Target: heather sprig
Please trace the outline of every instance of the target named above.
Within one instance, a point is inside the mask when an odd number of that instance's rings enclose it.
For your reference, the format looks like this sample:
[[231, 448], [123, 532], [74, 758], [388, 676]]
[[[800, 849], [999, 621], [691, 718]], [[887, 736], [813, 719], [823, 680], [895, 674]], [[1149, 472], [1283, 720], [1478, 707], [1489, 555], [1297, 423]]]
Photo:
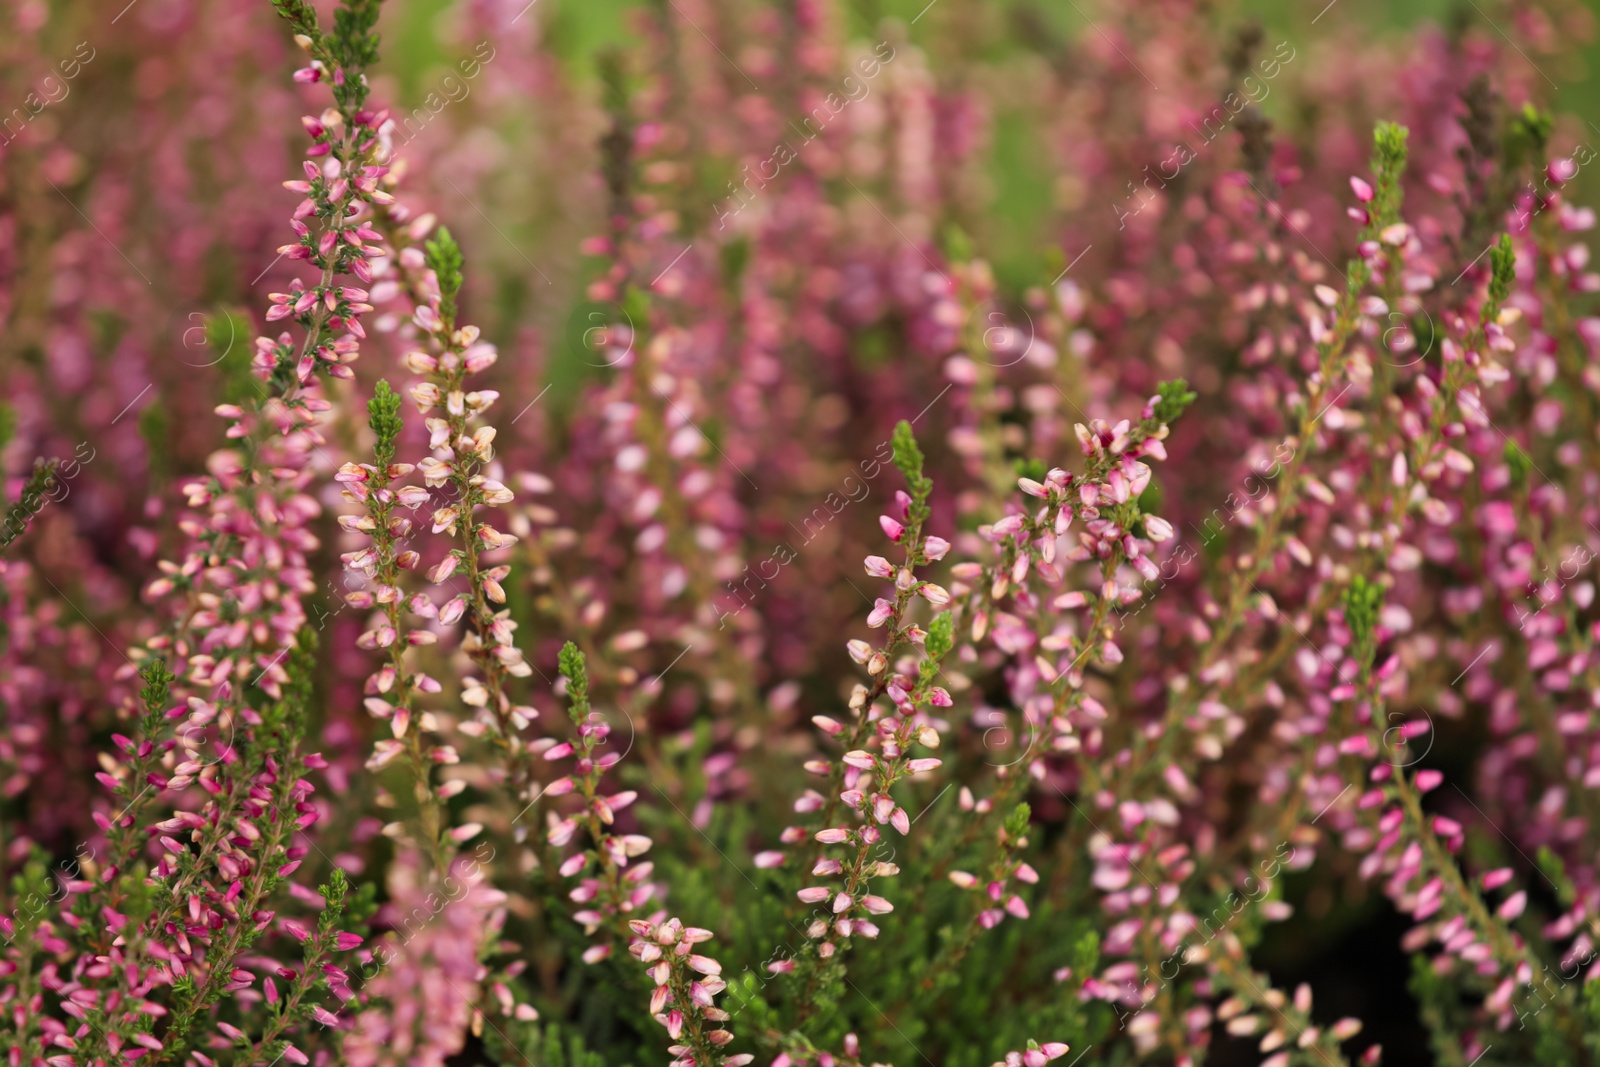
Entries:
[[426, 242], [426, 264], [432, 270], [437, 283], [439, 298], [439, 315], [445, 331], [454, 331], [457, 311], [457, 300], [464, 281], [462, 270], [464, 261], [460, 248], [447, 229], [442, 228], [435, 239]]
[[[920, 989], [925, 996], [940, 990], [959, 979], [959, 967], [980, 932], [994, 928], [1008, 917], [1025, 921], [1032, 914], [1020, 886], [1039, 883], [1039, 874], [1023, 856], [1029, 845], [1028, 830], [1032, 808], [1025, 802], [1016, 805], [1006, 816], [994, 834], [993, 846], [987, 851], [987, 866], [977, 874], [962, 870], [949, 870], [947, 879], [969, 898], [971, 914], [959, 931], [942, 946], [938, 955], [929, 962], [919, 980]], [[1013, 880], [1021, 885], [1012, 887]]]
[[432, 714], [415, 707], [418, 694], [440, 693], [442, 685], [426, 673], [411, 669], [406, 656], [407, 649], [435, 644], [438, 635], [421, 624], [405, 630], [407, 612], [427, 619], [431, 602], [421, 593], [409, 598], [403, 586], [403, 574], [420, 566], [420, 554], [404, 546], [414, 537], [413, 520], [396, 509], [415, 509], [430, 497], [424, 488], [393, 484], [415, 471], [415, 464], [394, 461], [403, 421], [400, 415], [401, 399], [384, 380], [380, 380], [368, 405], [369, 424], [374, 436], [374, 464], [346, 463], [334, 478], [344, 486], [343, 498], [362, 505], [366, 514], [341, 516], [344, 529], [372, 537], [372, 547], [344, 554], [346, 565], [373, 583], [373, 587], [346, 593], [345, 602], [353, 607], [376, 608], [380, 621], [356, 640], [359, 648], [383, 652], [388, 661], [364, 681], [364, 704], [369, 714], [388, 723], [394, 739], [378, 741], [368, 767], [376, 770], [403, 752], [413, 779], [419, 838], [440, 874], [447, 869], [450, 843], [472, 836], [468, 830], [448, 827], [442, 803], [451, 786], [431, 784], [432, 767], [458, 761], [452, 745], [425, 743], [424, 735], [438, 732]]
[[246, 1034], [235, 1036], [235, 1042], [248, 1048], [248, 1063], [253, 1067], [276, 1062], [280, 1058], [299, 1064], [310, 1059], [286, 1035], [313, 1021], [329, 1026], [332, 1015], [316, 1001], [321, 993], [332, 992], [335, 986], [348, 986], [348, 975], [333, 961], [346, 957], [364, 942], [363, 936], [341, 927], [347, 925], [347, 912], [370, 912], [369, 893], [363, 893], [360, 901], [348, 902], [349, 883], [342, 869], [332, 868], [328, 882], [318, 888], [324, 906], [317, 918], [315, 931], [306, 931], [297, 924], [290, 931], [304, 943], [300, 968], [279, 967], [277, 977], [285, 980], [288, 988], [280, 993], [272, 976], [263, 981], [268, 1018], [259, 1037], [252, 1042]]
[[[128, 772], [120, 777], [108, 774], [100, 778], [101, 783], [112, 790], [113, 801], [121, 808], [116, 818], [101, 816], [101, 827], [107, 834], [107, 855], [104, 869], [107, 880], [116, 880], [141, 849], [139, 813], [158, 784], [172, 784], [166, 777], [156, 777], [164, 752], [173, 742], [163, 742], [165, 722], [169, 714], [172, 686], [175, 679], [163, 659], [154, 659], [139, 670], [144, 683], [139, 695], [144, 711], [134, 738], [113, 735], [113, 741], [131, 761]], [[117, 889], [113, 888], [111, 906], [117, 907]]]
[[[263, 708], [248, 735], [237, 740], [221, 775], [200, 777], [214, 797], [200, 813], [178, 810], [172, 818], [142, 827], [162, 845], [162, 859], [152, 870], [134, 872], [122, 891], [96, 911], [93, 898], [77, 895], [64, 921], [88, 939], [82, 947], [98, 952], [115, 950], [122, 965], [111, 976], [110, 988], [73, 1002], [74, 1014], [90, 1028], [79, 1045], [80, 1054], [118, 1054], [128, 1041], [152, 1051], [152, 1063], [182, 1054], [193, 1044], [192, 1032], [221, 1000], [254, 983], [254, 975], [239, 969], [239, 962], [271, 925], [274, 914], [267, 906], [308, 849], [292, 841], [318, 819], [316, 807], [307, 801], [314, 787], [302, 776], [325, 761], [300, 749], [310, 694], [311, 634], [306, 633], [291, 655], [295, 673], [282, 698]], [[168, 1001], [169, 1024], [160, 1041], [149, 1035], [144, 999], [153, 995]], [[147, 695], [154, 699], [167, 692], [168, 677], [153, 667], [147, 670]], [[198, 953], [185, 927], [208, 933], [208, 950]], [[199, 845], [193, 853], [176, 838], [180, 833]], [[185, 788], [187, 783], [159, 779], [165, 789]], [[198, 774], [199, 764], [178, 771]]]
[[314, 57], [313, 65], [297, 73], [296, 80], [304, 82], [328, 81], [336, 101], [348, 117], [364, 105], [368, 92], [365, 70], [377, 61], [379, 38], [374, 31], [380, 11], [381, 0], [345, 0], [335, 9], [333, 29], [325, 34], [319, 25], [316, 9], [305, 0], [273, 0], [273, 5], [294, 31], [296, 42]]
[[632, 919], [628, 925], [637, 938], [628, 950], [646, 967], [655, 987], [650, 1003], [650, 1013], [666, 1030], [671, 1041], [672, 1067], [743, 1067], [756, 1057], [748, 1053], [725, 1056], [719, 1050], [734, 1040], [732, 1032], [721, 1026], [729, 1016], [715, 1005], [715, 997], [725, 990], [727, 983], [720, 977], [722, 968], [716, 960], [696, 951], [694, 946], [712, 939], [714, 933], [703, 928], [686, 927], [675, 917], [659, 923]]
[[56, 476], [56, 464], [52, 461], [41, 460], [36, 462], [18, 500], [7, 510], [3, 524], [0, 528], [0, 549], [7, 547], [27, 530], [33, 517], [44, 506], [46, 499], [58, 483]]
[[[920, 666], [914, 681], [890, 669], [892, 658], [920, 645], [927, 657], [948, 653], [951, 619], [943, 612], [937, 630], [917, 627], [907, 618], [915, 597], [919, 596], [936, 609], [950, 604], [950, 594], [942, 586], [916, 578], [914, 567], [942, 559], [951, 546], [943, 539], [922, 534], [932, 482], [923, 474], [923, 458], [907, 421], [897, 424], [893, 439], [895, 461], [915, 495], [897, 492], [898, 515], [880, 515], [878, 525], [890, 542], [904, 546], [903, 564], [897, 569], [881, 556], [868, 556], [864, 566], [871, 577], [893, 580], [893, 600], [878, 597], [867, 619], [868, 628], [885, 628], [884, 642], [878, 647], [856, 638], [846, 644], [853, 661], [866, 667], [872, 686], [856, 685], [849, 700], [850, 717], [857, 721], [851, 726], [827, 716], [812, 720], [824, 733], [841, 741], [848, 752], [859, 752], [876, 730], [882, 711], [875, 703], [887, 693], [897, 707], [915, 708], [920, 703], [949, 707], [949, 693], [930, 684], [938, 663], [927, 673]], [[800, 811], [821, 811], [820, 826], [827, 828], [841, 802], [857, 808], [840, 793], [847, 783], [860, 778], [862, 768], [845, 761], [814, 760], [806, 765], [809, 773], [825, 775], [829, 781], [825, 794], [808, 792]], [[787, 844], [800, 843], [810, 836], [800, 827], [789, 827], [780, 838]], [[919, 725], [912, 732], [923, 745], [937, 737], [937, 730], [925, 735]], [[903, 725], [897, 719], [889, 729]]]
[[469, 587], [436, 609], [439, 623], [446, 626], [466, 616], [472, 629], [461, 642], [482, 675], [464, 679], [462, 700], [480, 710], [471, 732], [489, 731], [506, 758], [512, 795], [531, 803], [536, 780], [528, 742], [520, 733], [538, 713], [531, 705], [514, 704], [507, 688], [509, 679], [534, 673], [513, 639], [517, 624], [504, 608], [509, 565], [487, 565], [483, 554], [511, 547], [519, 539], [480, 519], [480, 508], [498, 508], [515, 500], [513, 492], [487, 470], [494, 458], [495, 428], [483, 421], [483, 414], [500, 398], [498, 390], [467, 390], [467, 379], [491, 367], [499, 356], [494, 346], [481, 340], [477, 326], [456, 326], [441, 315], [446, 285], [459, 287], [462, 256], [447, 229], [428, 245], [426, 264], [438, 282], [412, 316], [428, 347], [406, 355], [407, 368], [426, 377], [409, 391], [420, 413], [427, 416], [442, 404], [444, 415], [425, 418], [434, 455], [417, 464], [428, 488], [447, 487], [451, 500], [432, 512], [432, 533], [444, 533], [458, 544], [426, 573], [433, 585], [449, 583], [460, 572]]
[[590, 707], [585, 657], [570, 640], [559, 652], [559, 669], [565, 684], [575, 739], [545, 748], [543, 758], [550, 762], [574, 758], [573, 772], [546, 785], [540, 795], [553, 800], [575, 792], [582, 800], [581, 812], [560, 818], [552, 811], [547, 838], [555, 849], [567, 846], [581, 826], [587, 833], [591, 847], [574, 852], [559, 866], [559, 875], [568, 878], [583, 876], [568, 897], [582, 908], [572, 916], [592, 936], [603, 927], [609, 928], [603, 938], [583, 954], [584, 961], [592, 964], [611, 955], [617, 945], [626, 942], [630, 916], [648, 905], [662, 890], [650, 880], [654, 862], [633, 862], [654, 844], [649, 836], [613, 832], [616, 814], [633, 804], [638, 794], [630, 789], [604, 796], [600, 793], [602, 776], [623, 757], [608, 742], [611, 726]]

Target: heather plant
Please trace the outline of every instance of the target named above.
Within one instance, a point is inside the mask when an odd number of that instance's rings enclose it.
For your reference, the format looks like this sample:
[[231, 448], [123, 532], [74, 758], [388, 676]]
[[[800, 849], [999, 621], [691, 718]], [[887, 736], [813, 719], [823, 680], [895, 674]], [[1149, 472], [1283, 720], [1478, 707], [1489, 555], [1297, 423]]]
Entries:
[[[1596, 554], [1600, 552], [1600, 380], [1586, 126], [1552, 104], [1592, 18], [1570, 3], [1474, 5], [1449, 24], [1377, 36], [1342, 4], [1279, 36], [1233, 8], [1153, 0], [1076, 11], [947, 0], [899, 15], [816, 1], [629, 5], [626, 36], [584, 53], [572, 5], [489, 1], [89, 7], [64, 0], [9, 5], [0, 85], [23, 102], [0, 147], [0, 430], [8, 491], [0, 554], [0, 1045], [12, 1067], [181, 1062], [195, 1067], [525, 1065], [1209, 1064], [1600, 1063]], [[1019, 227], [1011, 200], [1032, 170], [1050, 190]], [[1354, 979], [1331, 945], [1362, 955]]]

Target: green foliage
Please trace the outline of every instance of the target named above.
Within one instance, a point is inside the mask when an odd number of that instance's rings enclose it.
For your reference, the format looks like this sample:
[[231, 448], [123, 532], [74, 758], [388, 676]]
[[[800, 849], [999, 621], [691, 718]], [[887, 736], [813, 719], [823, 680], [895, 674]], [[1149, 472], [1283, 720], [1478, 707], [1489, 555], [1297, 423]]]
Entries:
[[392, 389], [386, 379], [382, 379], [376, 385], [373, 398], [368, 402], [369, 424], [376, 437], [374, 454], [379, 468], [385, 468], [393, 462], [396, 451], [396, 441], [404, 423], [400, 415], [401, 399]]
[[1015, 841], [1020, 838], [1026, 833], [1031, 817], [1031, 806], [1024, 802], [1017, 805], [1007, 817], [1005, 824], [1005, 832], [1009, 840]]
[[308, 0], [272, 0], [275, 9], [290, 25], [294, 33], [309, 40], [308, 52], [327, 66], [329, 75], [342, 70], [343, 78], [329, 77], [331, 92], [347, 120], [365, 103], [369, 92], [365, 70], [377, 62], [379, 37], [374, 31], [379, 15], [381, 0], [343, 0], [334, 13], [334, 24], [331, 33], [323, 34], [315, 10]]
[[1498, 242], [1490, 251], [1492, 270], [1488, 298], [1481, 312], [1481, 321], [1486, 324], [1497, 316], [1501, 305], [1508, 295], [1515, 276], [1515, 255], [1509, 234], [1502, 234]]
[[1370, 236], [1399, 221], [1403, 197], [1402, 179], [1407, 165], [1407, 150], [1408, 129], [1392, 122], [1380, 121], [1374, 129], [1374, 152], [1371, 162], [1371, 170], [1375, 177], [1373, 200], [1366, 206], [1371, 220], [1363, 233]]
[[974, 252], [972, 240], [957, 224], [950, 223], [943, 230], [942, 250], [946, 259], [953, 263], [966, 263], [972, 259]]
[[[660, 877], [672, 886], [672, 907], [677, 914], [696, 916], [716, 933], [708, 953], [721, 961], [728, 990], [720, 1000], [736, 1038], [729, 1051], [754, 1053], [759, 1064], [772, 1061], [783, 1043], [837, 1052], [847, 1032], [860, 1035], [864, 1062], [922, 1063], [917, 1048], [946, 1050], [936, 1061], [954, 1067], [986, 1067], [1000, 1048], [1024, 1048], [1030, 1038], [1066, 1041], [1077, 1052], [1100, 1042], [1115, 1028], [1115, 1014], [1104, 1003], [1081, 1003], [1071, 992], [1080, 976], [1095, 974], [1100, 966], [1096, 917], [1083, 904], [1096, 892], [1087, 884], [1088, 866], [1061, 888], [1022, 887], [1034, 914], [1028, 921], [1007, 921], [974, 937], [959, 965], [928, 983], [929, 962], [970, 928], [977, 907], [989, 905], [980, 892], [957, 889], [945, 876], [950, 869], [985, 871], [996, 846], [994, 833], [964, 839], [975, 817], [942, 792], [947, 782], [907, 783], [906, 810], [917, 816], [912, 835], [884, 840], [874, 857], [898, 864], [901, 874], [872, 884], [897, 904], [878, 940], [852, 939], [812, 984], [800, 974], [774, 974], [767, 964], [793, 956], [809, 942], [805, 928], [810, 912], [791, 913], [796, 870], [754, 868], [746, 859], [769, 817], [759, 803], [718, 806], [702, 836], [682, 837], [683, 816], [668, 804], [637, 808], [646, 834], [678, 833], [685, 846], [652, 853]], [[588, 1046], [607, 1055], [606, 1063], [647, 1060], [660, 1029], [645, 1030], [643, 1047], [617, 1035], [617, 1024], [632, 1025], [626, 1001], [610, 1016], [617, 993], [597, 968], [585, 968], [573, 1003], [597, 1004]], [[1030, 829], [1026, 805], [1010, 805], [1007, 810], [1009, 829]], [[628, 786], [641, 789], [656, 776], [640, 765]], [[1057, 985], [1056, 968], [1070, 966], [1074, 979]], [[990, 832], [1002, 828], [998, 812], [983, 821]]]
[[650, 320], [652, 305], [648, 293], [636, 287], [629, 287], [623, 295], [622, 308], [637, 338], [646, 332]]
[[1365, 667], [1369, 666], [1374, 652], [1373, 644], [1375, 630], [1384, 599], [1384, 590], [1381, 584], [1371, 581], [1361, 575], [1355, 575], [1344, 595], [1344, 619], [1352, 634], [1356, 660]]
[[923, 684], [931, 684], [940, 671], [940, 663], [954, 646], [954, 623], [952, 614], [948, 611], [941, 613], [932, 620], [927, 629], [927, 635], [924, 640], [924, 648], [925, 656], [919, 668]]
[[[342, 868], [334, 867], [329, 875], [329, 881], [319, 887], [319, 892], [325, 903], [325, 908], [319, 919], [319, 926], [336, 927], [338, 920], [343, 914], [349, 886], [347, 878]], [[331, 923], [327, 921], [330, 914], [334, 917]]]
[[318, 666], [316, 652], [318, 641], [315, 631], [304, 627], [297, 633], [295, 645], [289, 650], [285, 664], [288, 680], [283, 689], [283, 697], [275, 706], [277, 724], [266, 736], [275, 736], [285, 750], [292, 751], [289, 746], [297, 746], [302, 737], [314, 702], [315, 679]]
[[1508, 125], [1506, 140], [1506, 154], [1508, 162], [1514, 167], [1527, 160], [1541, 160], [1545, 154], [1554, 126], [1554, 118], [1551, 113], [1540, 109], [1530, 102], [1526, 102], [1518, 113], [1513, 116]]
[[1436, 1062], [1443, 1064], [1464, 1063], [1461, 1048], [1466, 1020], [1453, 985], [1449, 978], [1436, 972], [1422, 954], [1411, 956], [1411, 973], [1408, 989], [1419, 1005], [1419, 1015], [1427, 1031]]
[[436, 273], [441, 298], [439, 312], [447, 330], [455, 330], [457, 310], [457, 298], [463, 283], [463, 257], [459, 246], [447, 228], [441, 228], [436, 238], [426, 242], [426, 265]]
[[898, 341], [895, 331], [887, 324], [877, 324], [854, 334], [851, 338], [851, 364], [861, 370], [869, 372], [887, 367], [891, 364]]
[[729, 241], [722, 246], [719, 254], [724, 282], [733, 290], [743, 275], [751, 257], [751, 245], [748, 239], [742, 236]]
[[1600, 982], [1589, 981], [1582, 987], [1583, 1043], [1593, 1059], [1600, 1060]]
[[953, 647], [954, 624], [951, 612], [943, 612], [930, 623], [924, 647], [929, 660], [940, 661]]
[[18, 420], [17, 414], [14, 408], [0, 401], [0, 450], [4, 449], [14, 436], [17, 428]]
[[289, 22], [294, 32], [318, 41], [321, 36], [315, 9], [307, 0], [272, 0], [274, 7], [282, 18]]
[[1560, 856], [1547, 845], [1540, 845], [1538, 852], [1538, 869], [1556, 890], [1557, 898], [1564, 909], [1571, 909], [1577, 902], [1577, 890], [1568, 873], [1564, 862]]
[[[199, 366], [215, 366], [219, 375], [218, 392], [224, 403], [243, 405], [260, 400], [260, 385], [252, 370], [252, 349], [247, 340], [253, 335], [253, 326], [247, 314], [231, 308], [224, 308], [203, 317], [200, 324], [184, 332], [184, 343], [195, 355], [185, 358]], [[160, 427], [151, 427], [146, 434], [159, 430], [165, 432], [165, 414], [154, 416], [162, 420]], [[204, 343], [192, 344], [190, 338], [197, 333]], [[149, 411], [157, 406], [153, 404], [144, 410]]]
[[485, 1028], [483, 1036], [485, 1051], [490, 1061], [503, 1067], [629, 1067], [628, 1063], [619, 1063], [589, 1049], [580, 1034], [569, 1032], [556, 1023], [524, 1022], [512, 1021]]
[[[373, 31], [378, 19], [381, 0], [344, 0], [334, 12], [334, 30], [327, 40], [328, 50], [337, 64], [345, 70], [347, 84], [365, 82], [360, 73], [377, 62], [379, 37]], [[363, 83], [354, 101], [357, 106], [364, 102], [366, 89]]]
[[602, 87], [603, 108], [613, 116], [627, 113], [633, 89], [629, 84], [624, 50], [614, 47], [607, 47], [597, 53], [595, 63]]
[[1043, 482], [1047, 475], [1049, 469], [1048, 465], [1043, 459], [1030, 457], [1026, 458], [1019, 458], [1015, 460], [1014, 467], [1019, 478], [1028, 478], [1034, 481]]
[[611, 127], [601, 140], [601, 170], [611, 197], [610, 211], [626, 210], [628, 191], [632, 183], [634, 137], [630, 112], [631, 88], [623, 55], [619, 49], [607, 48], [597, 56], [597, 67], [601, 82], [604, 108], [611, 121]]
[[581, 724], [586, 718], [590, 709], [586, 663], [584, 655], [573, 642], [569, 641], [563, 645], [558, 658], [559, 671], [567, 683], [567, 693], [570, 703], [570, 717], [574, 723]]
[[158, 395], [137, 414], [137, 429], [145, 443], [152, 477], [160, 480], [172, 466], [169, 422], [165, 406]]
[[1533, 463], [1521, 447], [1511, 440], [1507, 440], [1503, 452], [1503, 456], [1508, 466], [1511, 478], [1514, 484], [1521, 487], [1526, 485], [1528, 475], [1533, 469]]
[[1402, 175], [1407, 163], [1407, 143], [1409, 132], [1407, 128], [1392, 122], [1380, 121], [1375, 125], [1373, 168], [1375, 173], [1397, 179]]
[[909, 422], [902, 420], [895, 427], [892, 437], [892, 445], [893, 461], [905, 478], [909, 488], [915, 497], [918, 488], [925, 479], [923, 472], [925, 458], [918, 445]]
[[1151, 419], [1145, 421], [1154, 423], [1156, 427], [1163, 424], [1171, 426], [1197, 397], [1197, 393], [1189, 390], [1186, 380], [1180, 379], [1158, 382], [1156, 394], [1159, 398], [1156, 403]]
[[48, 856], [35, 844], [30, 849], [21, 870], [12, 877], [7, 902], [8, 914], [15, 925], [9, 937], [4, 936], [4, 930], [0, 928], [0, 939], [9, 945], [31, 946], [37, 942], [32, 933], [49, 912], [49, 902], [55, 888], [50, 873]]
[[141, 699], [148, 711], [157, 712], [163, 710], [170, 698], [170, 687], [175, 678], [164, 660], [156, 659], [140, 669], [139, 673], [144, 682], [140, 695]]
[[1534, 1038], [1531, 1062], [1544, 1067], [1580, 1067], [1577, 1054], [1558, 1025], [1556, 1013], [1543, 1011], [1544, 1004], [1540, 1004], [1540, 1009], [1522, 1016], [1523, 1024], [1533, 1031]]
[[907, 487], [912, 499], [910, 518], [912, 525], [919, 527], [927, 518], [929, 511], [926, 502], [933, 488], [933, 481], [924, 475], [925, 458], [918, 444], [908, 421], [902, 420], [895, 426], [891, 441], [894, 464], [906, 479]]
[[32, 473], [17, 502], [8, 509], [4, 521], [0, 526], [0, 548], [4, 548], [26, 531], [32, 517], [45, 506], [48, 495], [57, 483], [55, 475], [56, 461], [40, 459], [36, 463]]

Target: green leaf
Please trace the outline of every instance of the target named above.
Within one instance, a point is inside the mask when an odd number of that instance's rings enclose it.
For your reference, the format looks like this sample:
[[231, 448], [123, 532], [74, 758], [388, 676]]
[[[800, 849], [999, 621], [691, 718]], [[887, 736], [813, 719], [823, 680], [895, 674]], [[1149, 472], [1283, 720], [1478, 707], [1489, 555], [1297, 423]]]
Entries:
[[891, 439], [893, 461], [905, 478], [908, 490], [913, 499], [910, 519], [919, 524], [927, 518], [926, 502], [934, 483], [924, 475], [925, 458], [918, 445], [909, 422], [901, 420], [896, 426]]
[[323, 917], [327, 917], [330, 913], [336, 917], [342, 915], [349, 882], [342, 868], [334, 867], [329, 874], [329, 882], [319, 887], [319, 891], [327, 906]]
[[454, 331], [457, 311], [457, 298], [463, 283], [463, 257], [459, 246], [447, 228], [441, 228], [436, 239], [426, 242], [426, 265], [436, 273], [440, 294], [440, 316], [448, 331]]
[[1498, 316], [1500, 306], [1508, 295], [1515, 276], [1515, 255], [1510, 236], [1503, 233], [1499, 241], [1490, 251], [1492, 271], [1488, 298], [1481, 312], [1481, 321], [1486, 324]]
[[1577, 901], [1577, 890], [1568, 873], [1565, 863], [1560, 856], [1547, 845], [1540, 845], [1538, 852], [1538, 870], [1547, 878], [1556, 891], [1556, 896], [1564, 908], [1572, 908]]
[[1013, 841], [1025, 834], [1031, 818], [1031, 806], [1024, 802], [1017, 805], [1006, 819], [1005, 826], [1005, 831], [1008, 838]]
[[582, 723], [590, 709], [586, 663], [584, 655], [573, 642], [569, 641], [563, 645], [558, 658], [559, 671], [567, 683], [567, 694], [571, 704], [570, 716], [575, 723]]
[[141, 690], [141, 700], [148, 712], [158, 714], [164, 711], [170, 699], [170, 687], [175, 678], [163, 659], [155, 659], [140, 669], [139, 673], [145, 684]]
[[1402, 179], [1408, 163], [1408, 129], [1393, 122], [1380, 121], [1374, 129], [1374, 152], [1371, 163], [1371, 170], [1375, 177], [1374, 197], [1368, 206], [1370, 220], [1363, 236], [1371, 236], [1398, 221], [1403, 198]]
[[1156, 394], [1158, 398], [1152, 418], [1158, 423], [1169, 425], [1173, 424], [1197, 397], [1197, 393], [1189, 390], [1186, 380], [1182, 378], [1158, 383]]
[[935, 617], [929, 625], [924, 647], [928, 659], [936, 663], [944, 658], [952, 648], [954, 643], [954, 622], [951, 613], [946, 611]]
[[315, 8], [306, 0], [273, 0], [274, 7], [282, 18], [289, 22], [295, 33], [309, 37], [314, 41], [320, 41], [321, 35]]
[[1344, 614], [1346, 624], [1351, 631], [1357, 660], [1364, 665], [1369, 664], [1372, 656], [1374, 634], [1384, 599], [1384, 591], [1381, 585], [1357, 574], [1344, 594]]
[[401, 399], [392, 389], [386, 379], [378, 381], [373, 398], [368, 402], [369, 424], [377, 439], [375, 446], [375, 457], [380, 468], [384, 468], [392, 464], [396, 451], [396, 441], [404, 423], [400, 415]]
[[1019, 478], [1026, 478], [1043, 483], [1047, 475], [1049, 469], [1044, 460], [1036, 458], [1018, 458], [1014, 464], [1016, 472]]
[[1554, 118], [1552, 114], [1541, 110], [1531, 103], [1524, 103], [1522, 110], [1510, 121], [1510, 136], [1530, 148], [1532, 154], [1543, 154], [1554, 128]]

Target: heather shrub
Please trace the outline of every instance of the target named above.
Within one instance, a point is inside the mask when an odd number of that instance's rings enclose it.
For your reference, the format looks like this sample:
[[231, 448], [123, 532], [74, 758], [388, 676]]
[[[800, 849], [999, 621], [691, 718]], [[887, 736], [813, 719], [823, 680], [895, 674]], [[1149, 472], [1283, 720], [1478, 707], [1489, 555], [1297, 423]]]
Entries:
[[0, 537], [0, 1044], [11, 1067], [611, 1065], [854, 1067], [871, 1064], [1594, 1064], [1600, 1061], [1600, 731], [1594, 560], [1600, 549], [1600, 275], [1589, 270], [1591, 124], [1559, 107], [1593, 20], [1568, 2], [1472, 4], [1445, 22], [1378, 31], [1353, 1], [1277, 32], [1232, 6], [1146, 0], [1088, 10], [943, 0], [917, 10], [802, 0], [588, 7], [516, 1], [90, 5], [29, 0], [7, 6], [0, 186], [6, 512]]

